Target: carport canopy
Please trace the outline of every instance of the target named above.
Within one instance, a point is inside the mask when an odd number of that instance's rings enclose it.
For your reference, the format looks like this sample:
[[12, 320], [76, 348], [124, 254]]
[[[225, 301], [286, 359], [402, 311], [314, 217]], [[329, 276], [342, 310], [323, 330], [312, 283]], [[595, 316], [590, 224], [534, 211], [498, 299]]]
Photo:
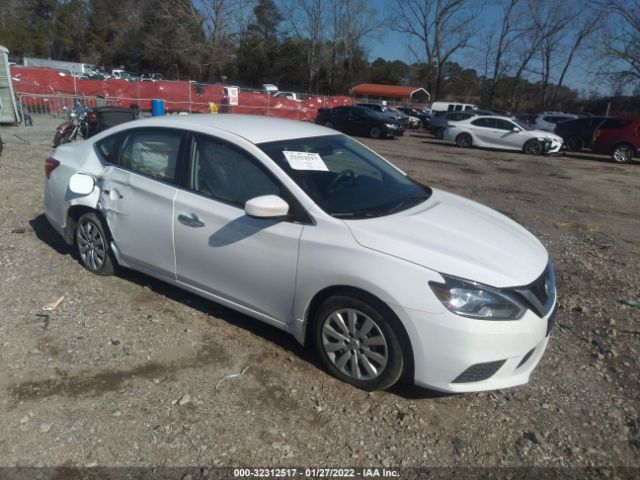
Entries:
[[353, 87], [352, 91], [353, 95], [369, 97], [376, 97], [417, 102], [425, 102], [430, 100], [430, 95], [424, 88], [416, 86], [393, 85], [373, 84], [360, 84]]

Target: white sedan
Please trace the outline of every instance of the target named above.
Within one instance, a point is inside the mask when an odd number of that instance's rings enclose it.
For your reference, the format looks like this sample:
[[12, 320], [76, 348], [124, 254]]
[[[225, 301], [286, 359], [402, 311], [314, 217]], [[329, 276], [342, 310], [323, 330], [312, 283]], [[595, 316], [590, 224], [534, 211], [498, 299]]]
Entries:
[[476, 116], [457, 122], [450, 122], [444, 134], [444, 139], [456, 143], [459, 147], [468, 148], [473, 146], [502, 149], [521, 151], [528, 154], [537, 155], [548, 153], [558, 153], [561, 149], [563, 141], [561, 137], [549, 132], [538, 130], [532, 130], [510, 117], [490, 116]]
[[405, 375], [416, 384], [444, 391], [463, 392], [504, 388], [526, 383], [545, 351], [554, 317], [556, 297], [553, 265], [545, 249], [531, 233], [500, 213], [466, 199], [419, 184], [371, 150], [351, 138], [330, 129], [308, 123], [262, 117], [227, 114], [162, 117], [131, 122], [111, 128], [81, 143], [60, 146], [45, 163], [45, 211], [47, 219], [65, 240], [76, 247], [81, 264], [90, 271], [105, 276], [120, 266], [140, 271], [224, 305], [291, 333], [301, 343], [314, 346], [327, 370], [340, 379], [367, 390], [388, 388]]

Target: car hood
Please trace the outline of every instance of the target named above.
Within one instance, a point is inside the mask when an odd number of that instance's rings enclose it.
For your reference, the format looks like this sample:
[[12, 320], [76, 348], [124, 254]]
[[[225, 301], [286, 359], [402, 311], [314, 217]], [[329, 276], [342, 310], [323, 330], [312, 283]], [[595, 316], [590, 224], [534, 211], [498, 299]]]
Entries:
[[435, 271], [475, 281], [500, 288], [527, 285], [536, 279], [544, 270], [548, 261], [547, 251], [532, 234], [511, 219], [487, 207], [455, 195], [434, 189], [431, 197], [420, 205], [399, 213], [371, 219], [345, 221], [353, 236], [360, 245], [422, 266]]

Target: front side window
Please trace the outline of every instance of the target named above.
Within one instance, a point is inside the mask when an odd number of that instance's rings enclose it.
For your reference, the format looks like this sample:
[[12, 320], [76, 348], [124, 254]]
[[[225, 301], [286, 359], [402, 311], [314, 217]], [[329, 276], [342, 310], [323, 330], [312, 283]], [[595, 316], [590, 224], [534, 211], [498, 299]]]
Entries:
[[177, 131], [156, 129], [135, 131], [127, 135], [123, 143], [119, 164], [123, 167], [138, 173], [161, 180], [173, 182], [176, 174], [176, 167], [179, 155], [183, 134]]
[[374, 153], [343, 134], [327, 136], [295, 139], [265, 143], [257, 145], [311, 197], [318, 206], [331, 215], [343, 218], [361, 218], [385, 215], [408, 208], [422, 202], [430, 196], [431, 190], [416, 183]]
[[511, 131], [515, 126], [514, 124], [506, 120], [501, 119], [497, 119], [495, 120], [497, 124], [496, 128], [502, 130]]
[[259, 196], [272, 194], [283, 196], [279, 184], [245, 152], [238, 148], [211, 137], [196, 135], [194, 139], [191, 151], [191, 188], [197, 192], [212, 198], [243, 208], [246, 201]]

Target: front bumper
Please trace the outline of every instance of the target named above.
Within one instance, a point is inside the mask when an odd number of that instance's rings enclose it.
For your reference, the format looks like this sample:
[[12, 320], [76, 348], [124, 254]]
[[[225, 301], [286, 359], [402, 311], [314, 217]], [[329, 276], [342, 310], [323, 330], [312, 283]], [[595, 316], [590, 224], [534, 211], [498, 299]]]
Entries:
[[562, 141], [554, 140], [550, 140], [543, 142], [544, 152], [544, 153], [549, 154], [554, 153], [558, 153], [562, 150], [563, 143]]
[[417, 385], [445, 392], [468, 392], [507, 388], [527, 383], [531, 374], [544, 354], [549, 338], [548, 333], [553, 323], [556, 302], [554, 298], [553, 308], [542, 319], [530, 310], [518, 321], [488, 321], [465, 318], [450, 312], [436, 314], [399, 308], [395, 309], [406, 327], [412, 342], [414, 357], [414, 381]]

